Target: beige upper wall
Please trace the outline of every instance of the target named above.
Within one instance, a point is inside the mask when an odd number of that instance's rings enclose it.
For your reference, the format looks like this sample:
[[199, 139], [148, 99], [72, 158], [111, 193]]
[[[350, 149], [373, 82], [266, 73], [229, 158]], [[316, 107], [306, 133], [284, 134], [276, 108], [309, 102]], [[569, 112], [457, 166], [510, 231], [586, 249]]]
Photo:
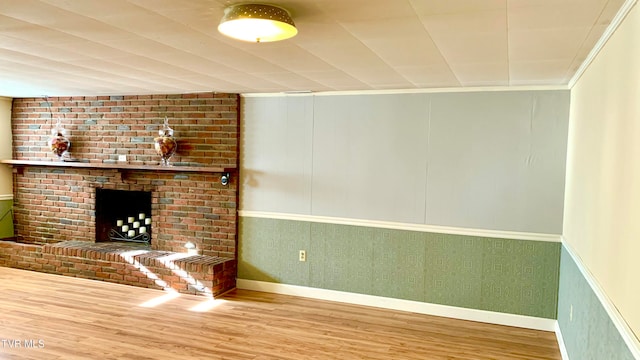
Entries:
[[[10, 98], [0, 97], [0, 159], [12, 159], [12, 141], [11, 118], [12, 99]], [[13, 182], [12, 171], [7, 165], [0, 165], [0, 198], [10, 196], [13, 194], [12, 185]]]
[[244, 211], [254, 211], [490, 230], [560, 234], [562, 229], [565, 166], [570, 94], [568, 90], [541, 91], [498, 91], [494, 92], [321, 95], [256, 97], [248, 96], [243, 99], [242, 111], [240, 208]]
[[636, 335], [640, 335], [640, 282], [637, 278], [640, 274], [640, 72], [640, 11], [637, 6], [628, 16], [572, 90], [563, 233], [568, 243], [575, 251], [628, 323]]

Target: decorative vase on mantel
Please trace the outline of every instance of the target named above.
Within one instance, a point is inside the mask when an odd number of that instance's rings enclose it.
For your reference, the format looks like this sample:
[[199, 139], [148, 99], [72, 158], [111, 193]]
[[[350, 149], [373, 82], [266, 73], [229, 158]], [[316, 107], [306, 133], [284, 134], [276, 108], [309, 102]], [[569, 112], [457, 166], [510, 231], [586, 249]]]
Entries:
[[58, 156], [58, 160], [62, 161], [63, 157], [68, 151], [71, 145], [70, 140], [66, 136], [66, 131], [61, 125], [60, 118], [57, 118], [56, 126], [52, 130], [52, 135], [49, 141], [50, 148], [54, 155]]
[[168, 122], [168, 118], [165, 116], [163, 128], [159, 130], [159, 136], [154, 139], [154, 145], [156, 152], [160, 157], [162, 166], [171, 166], [169, 162], [170, 158], [174, 155], [177, 149], [177, 143], [173, 135], [173, 129], [169, 127]]

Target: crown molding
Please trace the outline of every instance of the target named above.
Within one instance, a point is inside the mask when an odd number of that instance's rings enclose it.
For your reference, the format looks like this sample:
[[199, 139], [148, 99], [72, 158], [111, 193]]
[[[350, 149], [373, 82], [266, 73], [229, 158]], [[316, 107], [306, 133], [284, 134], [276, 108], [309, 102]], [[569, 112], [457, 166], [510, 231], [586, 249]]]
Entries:
[[272, 93], [242, 93], [241, 97], [249, 98], [260, 97], [289, 97], [312, 96], [327, 96], [350, 95], [377, 95], [400, 94], [440, 93], [457, 93], [480, 92], [498, 92], [521, 91], [536, 91], [559, 90], [567, 90], [570, 88], [565, 85], [534, 85], [526, 86], [502, 86], [480, 87], [459, 87], [437, 88], [405, 89], [360, 90], [338, 91], [330, 91], [314, 92], [305, 90], [303, 91], [295, 91]]
[[568, 83], [568, 88], [572, 89], [601, 51], [605, 45], [622, 23], [623, 21], [636, 4], [638, 0], [626, 0], [603, 34], [582, 63], [574, 75]]

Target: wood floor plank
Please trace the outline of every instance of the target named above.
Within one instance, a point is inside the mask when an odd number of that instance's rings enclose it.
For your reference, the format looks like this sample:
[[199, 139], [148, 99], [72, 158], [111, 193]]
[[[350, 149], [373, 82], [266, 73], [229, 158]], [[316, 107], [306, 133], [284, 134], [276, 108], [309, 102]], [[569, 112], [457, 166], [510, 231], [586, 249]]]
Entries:
[[[170, 359], [243, 359], [254, 360], [277, 359], [426, 359], [509, 360], [520, 359], [561, 360], [554, 333], [463, 321], [396, 311], [258, 292], [236, 290], [214, 301], [202, 297], [181, 295], [151, 307], [142, 306], [154, 300], [168, 300], [167, 294], [161, 291], [0, 267], [0, 341], [0, 359]], [[44, 347], [26, 348], [25, 338], [44, 342]], [[8, 341], [22, 341], [22, 347], [8, 347]]]

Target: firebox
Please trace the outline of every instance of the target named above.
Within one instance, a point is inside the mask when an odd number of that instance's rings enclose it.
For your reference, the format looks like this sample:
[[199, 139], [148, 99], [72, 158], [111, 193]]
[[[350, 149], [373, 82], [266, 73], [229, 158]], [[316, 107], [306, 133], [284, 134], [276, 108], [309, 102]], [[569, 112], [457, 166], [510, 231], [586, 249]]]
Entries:
[[151, 192], [143, 191], [116, 190], [108, 189], [96, 188], [96, 209], [95, 213], [96, 223], [96, 242], [108, 242], [119, 241], [137, 243], [150, 244], [151, 240]]

